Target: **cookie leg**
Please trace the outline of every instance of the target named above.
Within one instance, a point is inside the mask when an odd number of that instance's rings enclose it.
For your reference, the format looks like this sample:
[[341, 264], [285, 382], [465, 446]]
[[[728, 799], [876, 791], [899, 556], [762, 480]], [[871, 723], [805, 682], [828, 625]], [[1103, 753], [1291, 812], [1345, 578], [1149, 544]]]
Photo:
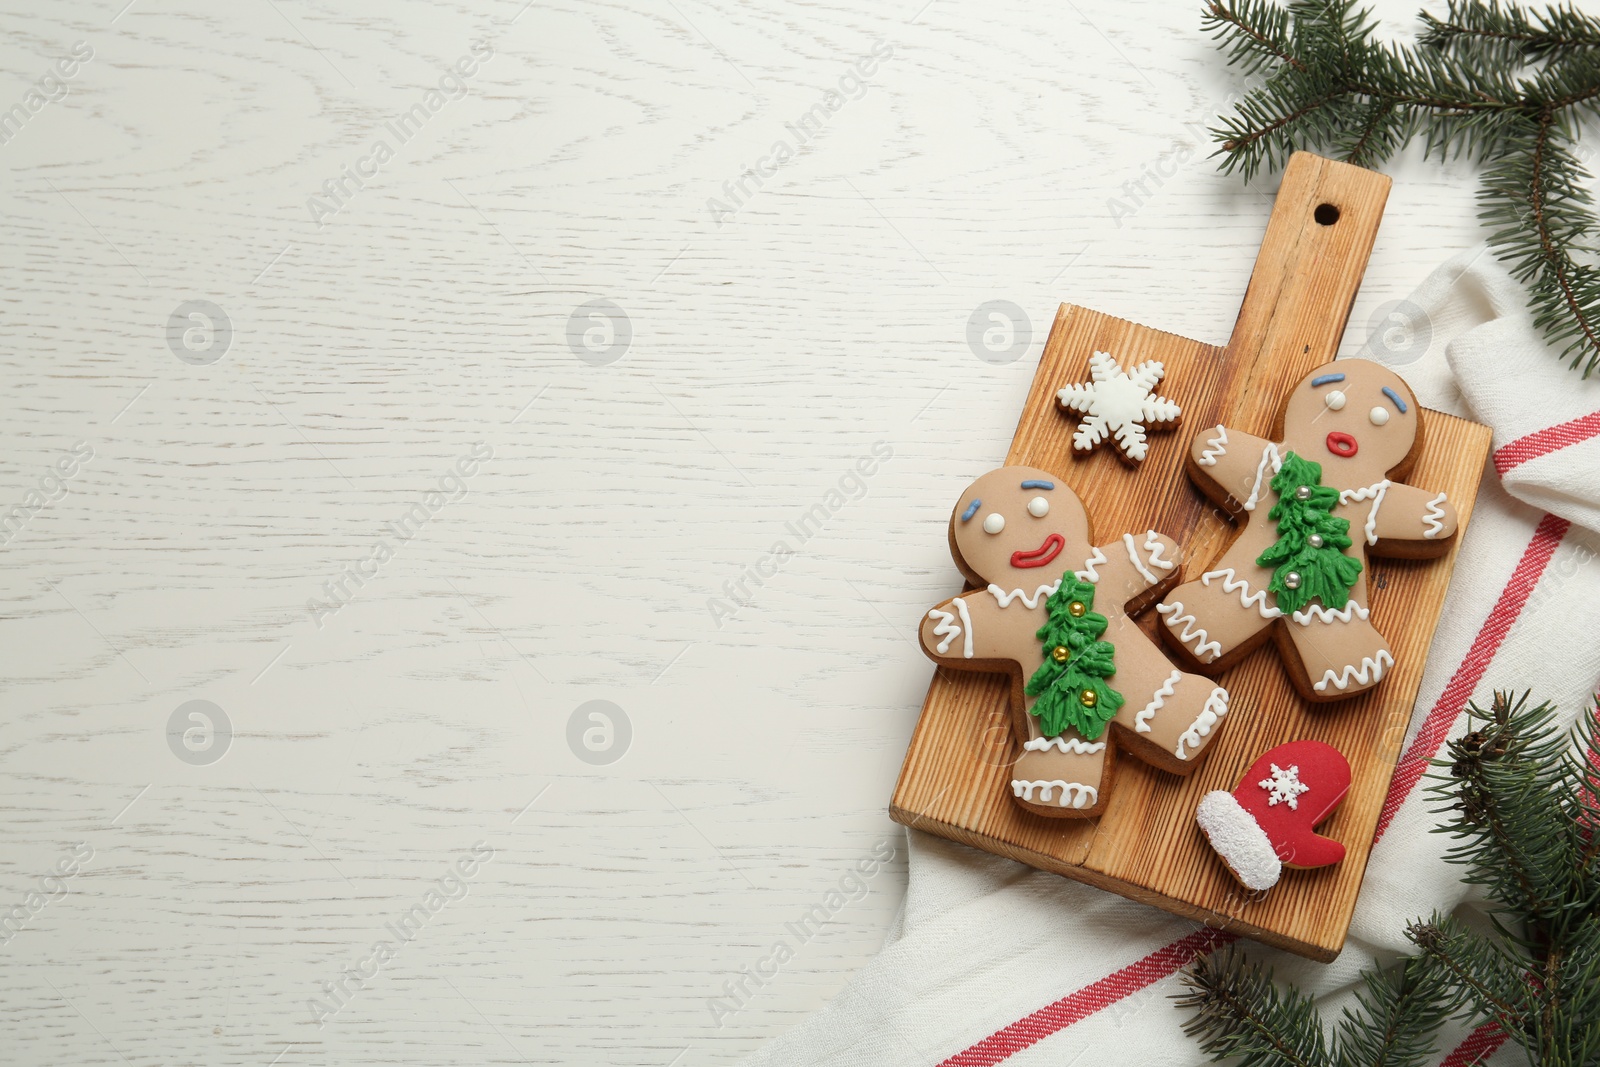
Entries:
[[1220, 724], [1228, 709], [1229, 692], [1209, 678], [1172, 669], [1144, 698], [1132, 698], [1119, 713], [1117, 721], [1160, 750], [1160, 760], [1151, 759], [1164, 769], [1182, 774], [1188, 774], [1220, 732]]
[[1109, 775], [1111, 764], [1107, 733], [1095, 742], [1087, 742], [1070, 729], [1057, 738], [1036, 738], [1030, 741], [1012, 768], [1011, 789], [1016, 802], [1027, 810], [1049, 817], [1089, 817], [1101, 814], [1109, 797]]
[[1352, 602], [1344, 610], [1331, 611], [1315, 606], [1286, 620], [1286, 632], [1304, 672], [1303, 679], [1309, 686], [1312, 699], [1335, 700], [1351, 696], [1376, 686], [1395, 662], [1386, 640], [1367, 619], [1367, 609]]
[[1227, 566], [1206, 573], [1198, 580], [1185, 583], [1172, 590], [1156, 608], [1162, 619], [1164, 637], [1190, 660], [1202, 666], [1215, 664], [1252, 647], [1280, 614], [1277, 608], [1267, 605], [1266, 576], [1251, 562], [1243, 577], [1239, 577], [1235, 567]]

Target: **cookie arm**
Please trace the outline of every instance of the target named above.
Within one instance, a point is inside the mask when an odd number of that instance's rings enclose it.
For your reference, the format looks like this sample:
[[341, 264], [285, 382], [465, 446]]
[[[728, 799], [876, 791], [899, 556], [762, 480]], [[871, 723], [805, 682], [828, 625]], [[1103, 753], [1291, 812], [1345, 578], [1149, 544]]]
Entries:
[[1171, 578], [1181, 560], [1181, 551], [1175, 540], [1150, 530], [1139, 534], [1128, 534], [1096, 549], [1084, 569], [1077, 572], [1078, 578], [1095, 583], [1097, 610], [1120, 607], [1150, 588]]
[[1376, 540], [1431, 542], [1443, 543], [1453, 537], [1458, 527], [1458, 516], [1454, 506], [1443, 493], [1401, 484], [1390, 484], [1372, 525]]
[[1190, 452], [1191, 470], [1212, 482], [1240, 507], [1249, 499], [1266, 449], [1270, 442], [1262, 438], [1220, 425], [1198, 432], [1192, 442]]
[[979, 590], [963, 594], [936, 605], [924, 614], [920, 628], [920, 642], [925, 653], [937, 663], [960, 667], [971, 661], [989, 661], [1014, 658], [1014, 651], [1002, 647], [1003, 633], [996, 623], [999, 607], [988, 593]]

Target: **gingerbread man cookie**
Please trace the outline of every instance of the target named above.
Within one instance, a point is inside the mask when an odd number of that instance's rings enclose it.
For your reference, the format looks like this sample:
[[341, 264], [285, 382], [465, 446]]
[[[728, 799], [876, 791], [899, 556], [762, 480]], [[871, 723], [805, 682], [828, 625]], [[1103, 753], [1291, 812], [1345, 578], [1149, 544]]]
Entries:
[[950, 516], [949, 540], [957, 568], [979, 588], [936, 605], [924, 618], [920, 634], [923, 650], [942, 667], [1010, 674], [1012, 678], [1012, 729], [1023, 750], [1013, 764], [1011, 788], [1016, 801], [1029, 811], [1055, 817], [1093, 817], [1102, 812], [1110, 799], [1115, 743], [1143, 761], [1173, 773], [1188, 774], [1217, 735], [1229, 694], [1206, 677], [1179, 671], [1129, 616], [1129, 608], [1147, 605], [1176, 579], [1179, 554], [1175, 542], [1153, 531], [1124, 535], [1099, 548], [1092, 545], [1087, 514], [1074, 492], [1051, 473], [1031, 467], [1003, 467], [982, 476], [965, 491]]
[[1456, 511], [1443, 494], [1401, 483], [1423, 439], [1418, 406], [1406, 382], [1386, 368], [1366, 360], [1343, 360], [1316, 368], [1299, 383], [1288, 398], [1274, 442], [1220, 426], [1196, 436], [1187, 467], [1198, 487], [1245, 524], [1238, 537], [1211, 570], [1172, 591], [1157, 608], [1165, 621], [1164, 634], [1188, 662], [1212, 673], [1223, 671], [1274, 635], [1293, 683], [1306, 700], [1329, 701], [1347, 698], [1376, 686], [1395, 662], [1387, 642], [1368, 619], [1369, 556], [1424, 558], [1446, 553], [1457, 530]]

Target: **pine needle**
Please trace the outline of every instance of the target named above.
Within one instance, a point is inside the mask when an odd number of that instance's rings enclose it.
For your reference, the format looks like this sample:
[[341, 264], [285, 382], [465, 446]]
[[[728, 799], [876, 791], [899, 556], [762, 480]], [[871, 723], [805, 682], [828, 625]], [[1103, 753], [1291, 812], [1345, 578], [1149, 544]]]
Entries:
[[1312, 149], [1367, 168], [1379, 166], [1412, 141], [1420, 141], [1427, 156], [1470, 158], [1484, 168], [1478, 201], [1490, 246], [1528, 290], [1533, 320], [1562, 358], [1586, 377], [1600, 369], [1600, 275], [1593, 238], [1600, 226], [1586, 185], [1589, 175], [1575, 151], [1581, 122], [1600, 114], [1600, 19], [1563, 4], [1537, 10], [1493, 0], [1452, 0], [1444, 18], [1422, 13], [1423, 32], [1414, 46], [1378, 41], [1374, 16], [1351, 0], [1207, 0], [1202, 22], [1234, 67], [1267, 77], [1213, 130], [1223, 170], [1245, 178], [1280, 169], [1294, 151]]

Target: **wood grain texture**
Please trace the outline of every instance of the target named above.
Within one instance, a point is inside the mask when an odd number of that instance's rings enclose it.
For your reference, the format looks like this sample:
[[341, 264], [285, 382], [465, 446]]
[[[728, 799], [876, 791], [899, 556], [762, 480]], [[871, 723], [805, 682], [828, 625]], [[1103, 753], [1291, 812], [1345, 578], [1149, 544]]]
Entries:
[[[1044, 819], [1024, 812], [1010, 798], [1008, 767], [1018, 743], [996, 726], [1009, 721], [1006, 679], [937, 671], [890, 806], [894, 819], [1326, 962], [1342, 947], [1379, 815], [1450, 577], [1459, 537], [1446, 556], [1432, 561], [1375, 560], [1372, 621], [1391, 643], [1396, 663], [1379, 687], [1351, 700], [1313, 706], [1298, 696], [1272, 648], [1260, 650], [1217, 677], [1232, 696], [1222, 732], [1199, 769], [1186, 778], [1163, 773], [1119, 752], [1107, 812], [1097, 820]], [[1054, 470], [1082, 497], [1093, 521], [1092, 543], [1151, 527], [1179, 540], [1187, 579], [1202, 573], [1232, 539], [1232, 525], [1189, 481], [1184, 467], [1191, 437], [1218, 424], [1269, 435], [1284, 395], [1306, 372], [1334, 356], [1381, 221], [1388, 178], [1301, 153], [1288, 166], [1230, 345], [1221, 349], [1068, 304], [1058, 312], [1006, 462]], [[1259, 897], [1244, 891], [1209, 850], [1192, 817], [1200, 797], [1213, 788], [1232, 789], [1244, 769], [1267, 748], [1302, 737], [1326, 741], [1350, 758], [1354, 779], [1345, 803], [1320, 831], [1346, 844], [1347, 858], [1334, 868], [1288, 874], [1276, 888]], [[1078, 378], [1093, 351], [1110, 351], [1125, 365], [1156, 358], [1166, 365], [1163, 391], [1183, 406], [1188, 431], [1152, 438], [1148, 460], [1135, 472], [1101, 450], [1082, 458], [1070, 451], [1075, 421], [1057, 410], [1055, 389]], [[1425, 445], [1411, 472], [1413, 483], [1448, 492], [1465, 528], [1491, 441], [1487, 428], [1438, 412], [1423, 412]], [[1330, 202], [1340, 209], [1336, 224], [1317, 223], [1315, 210]], [[1155, 641], [1158, 619], [1152, 610], [1140, 622]]]
[[[4, 548], [0, 579], [0, 908], [11, 908], [79, 840], [97, 856], [0, 954], [4, 1060], [17, 1064], [582, 1063], [691, 1067], [732, 1062], [824, 1006], [879, 947], [905, 892], [904, 854], [734, 1015], [717, 1022], [707, 1004], [882, 838], [903, 839], [882, 811], [929, 679], [910, 621], [958, 583], [942, 536], [952, 497], [1005, 452], [1055, 308], [1064, 297], [1202, 339], [1228, 336], [1278, 180], [1242, 184], [1207, 161], [1203, 130], [1241, 84], [1203, 33], [1191, 0], [1084, 2], [1047, 18], [1023, 0], [916, 0], [899, 8], [822, 2], [297, 0], [222, 5], [0, 0], [6, 108], [81, 39], [96, 55], [0, 152], [0, 493], [10, 509], [73, 441], [91, 440], [96, 458]], [[1400, 158], [1390, 211], [1344, 345], [1358, 352], [1395, 301], [1445, 258], [1479, 240], [1473, 165]], [[500, 850], [476, 886], [320, 1030], [304, 1005], [480, 836]], [[476, 40], [492, 40], [497, 55], [338, 215], [319, 228], [305, 204]], [[496, 451], [453, 502], [319, 629], [304, 606], [478, 439]], [[880, 39], [896, 52], [809, 145], [719, 227], [705, 207]], [[706, 609], [882, 438], [895, 457], [721, 627]], [[212, 699], [234, 720], [232, 749], [209, 768], [180, 763], [164, 739], [169, 714], [192, 698]], [[568, 750], [567, 719], [594, 698], [614, 700], [633, 720], [632, 748], [612, 766], [586, 766]], [[164, 338], [169, 314], [198, 296], [232, 317], [233, 348], [210, 367], [179, 363]], [[631, 316], [633, 346], [612, 366], [589, 366], [568, 348], [568, 317], [601, 296]], [[1013, 363], [977, 359], [966, 334], [974, 308], [1002, 297], [1033, 320]], [[1387, 31], [1410, 32], [1414, 4], [1384, 0]]]

